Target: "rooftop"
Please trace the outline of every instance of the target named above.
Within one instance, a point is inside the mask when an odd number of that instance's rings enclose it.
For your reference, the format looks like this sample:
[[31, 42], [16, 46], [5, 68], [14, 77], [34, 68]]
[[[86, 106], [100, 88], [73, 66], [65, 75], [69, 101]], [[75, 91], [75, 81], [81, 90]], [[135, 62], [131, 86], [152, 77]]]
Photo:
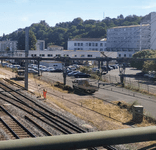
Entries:
[[62, 46], [55, 45], [51, 45], [47, 47], [56, 48], [62, 48]]
[[77, 38], [68, 40], [69, 41], [106, 41], [108, 39], [104, 38]]
[[[140, 25], [132, 25], [130, 26], [119, 26], [111, 28], [109, 29], [122, 28], [129, 28], [136, 27], [140, 27]], [[149, 26], [149, 24], [142, 24], [142, 26]]]

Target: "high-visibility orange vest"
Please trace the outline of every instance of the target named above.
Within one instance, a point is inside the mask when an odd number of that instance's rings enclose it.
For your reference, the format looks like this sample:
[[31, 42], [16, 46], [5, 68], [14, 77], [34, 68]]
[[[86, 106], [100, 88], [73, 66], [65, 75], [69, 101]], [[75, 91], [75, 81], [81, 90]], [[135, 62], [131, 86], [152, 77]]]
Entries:
[[43, 90], [43, 95], [46, 100], [46, 95], [47, 91], [45, 90]]

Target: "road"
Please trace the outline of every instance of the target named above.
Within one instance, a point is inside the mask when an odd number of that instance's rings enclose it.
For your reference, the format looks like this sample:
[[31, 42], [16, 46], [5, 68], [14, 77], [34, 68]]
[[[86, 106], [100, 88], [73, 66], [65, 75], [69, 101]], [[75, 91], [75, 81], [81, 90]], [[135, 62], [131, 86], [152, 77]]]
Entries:
[[[120, 87], [116, 87], [110, 84], [104, 84], [104, 86], [102, 85], [101, 84], [99, 89], [95, 94], [94, 92], [93, 96], [103, 99], [107, 101], [124, 101], [128, 103], [131, 103], [136, 102], [141, 105], [144, 106], [146, 113], [147, 114], [152, 117], [156, 118], [156, 113], [155, 109], [156, 105], [156, 98], [155, 96], [151, 96], [143, 94], [129, 90]], [[51, 79], [51, 80], [63, 82], [63, 78], [62, 73], [54, 73], [44, 72], [42, 75], [47, 78]], [[72, 86], [72, 82], [74, 79], [74, 77], [67, 77], [66, 85]], [[98, 86], [98, 82], [95, 80], [90, 80], [92, 84]], [[129, 70], [131, 74], [133, 73], [131, 72], [133, 71]], [[113, 71], [117, 73], [117, 70]]]

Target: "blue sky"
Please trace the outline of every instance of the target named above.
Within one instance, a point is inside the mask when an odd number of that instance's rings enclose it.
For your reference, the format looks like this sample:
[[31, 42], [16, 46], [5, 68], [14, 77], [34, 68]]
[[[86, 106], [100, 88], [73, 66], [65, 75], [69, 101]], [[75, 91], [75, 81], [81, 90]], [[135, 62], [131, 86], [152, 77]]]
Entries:
[[102, 20], [103, 18], [103, 14], [105, 14], [105, 17], [116, 18], [118, 15], [123, 14], [125, 18], [125, 16], [132, 15], [134, 14], [139, 16], [143, 16], [150, 13], [151, 12], [156, 11], [156, 0], [131, 0], [129, 1], [123, 0], [71, 0], [0, 0], [0, 22], [1, 20], [0, 27], [0, 36], [4, 35], [3, 34], [3, 33], [7, 34], [11, 33], [19, 28], [26, 28], [24, 27], [29, 26], [33, 23], [37, 23], [41, 21], [39, 20], [44, 20], [51, 26], [55, 26], [56, 23], [62, 22], [71, 21], [75, 18], [80, 17], [84, 20], [93, 19], [98, 20]]

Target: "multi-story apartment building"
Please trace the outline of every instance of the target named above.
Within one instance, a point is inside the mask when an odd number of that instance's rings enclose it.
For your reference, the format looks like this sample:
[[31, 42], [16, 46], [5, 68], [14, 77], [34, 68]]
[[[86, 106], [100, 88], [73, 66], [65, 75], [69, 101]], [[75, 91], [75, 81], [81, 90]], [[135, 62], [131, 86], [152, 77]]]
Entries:
[[[8, 40], [4, 41], [0, 41], [0, 56], [13, 56], [15, 51], [17, 51], [17, 41], [13, 41]], [[45, 41], [43, 40], [37, 40], [36, 47], [37, 50], [41, 50], [41, 51], [45, 50]]]
[[156, 50], [156, 20], [153, 18], [156, 18], [156, 13], [154, 12], [153, 11], [150, 15], [150, 20], [143, 22], [139, 25], [125, 26], [114, 27], [107, 30], [107, 38], [106, 51], [117, 52], [118, 52], [118, 57], [130, 57], [136, 52], [140, 50], [148, 49], [152, 49]]
[[81, 38], [77, 39], [74, 39], [68, 40], [68, 44], [67, 49], [70, 50], [85, 50], [100, 51], [105, 51], [106, 47], [106, 39], [96, 38]]
[[3, 55], [3, 54], [7, 52], [7, 53], [11, 54], [12, 53], [16, 50], [17, 50], [17, 41], [13, 41], [8, 40], [4, 41], [0, 41], [0, 53], [2, 57]]

